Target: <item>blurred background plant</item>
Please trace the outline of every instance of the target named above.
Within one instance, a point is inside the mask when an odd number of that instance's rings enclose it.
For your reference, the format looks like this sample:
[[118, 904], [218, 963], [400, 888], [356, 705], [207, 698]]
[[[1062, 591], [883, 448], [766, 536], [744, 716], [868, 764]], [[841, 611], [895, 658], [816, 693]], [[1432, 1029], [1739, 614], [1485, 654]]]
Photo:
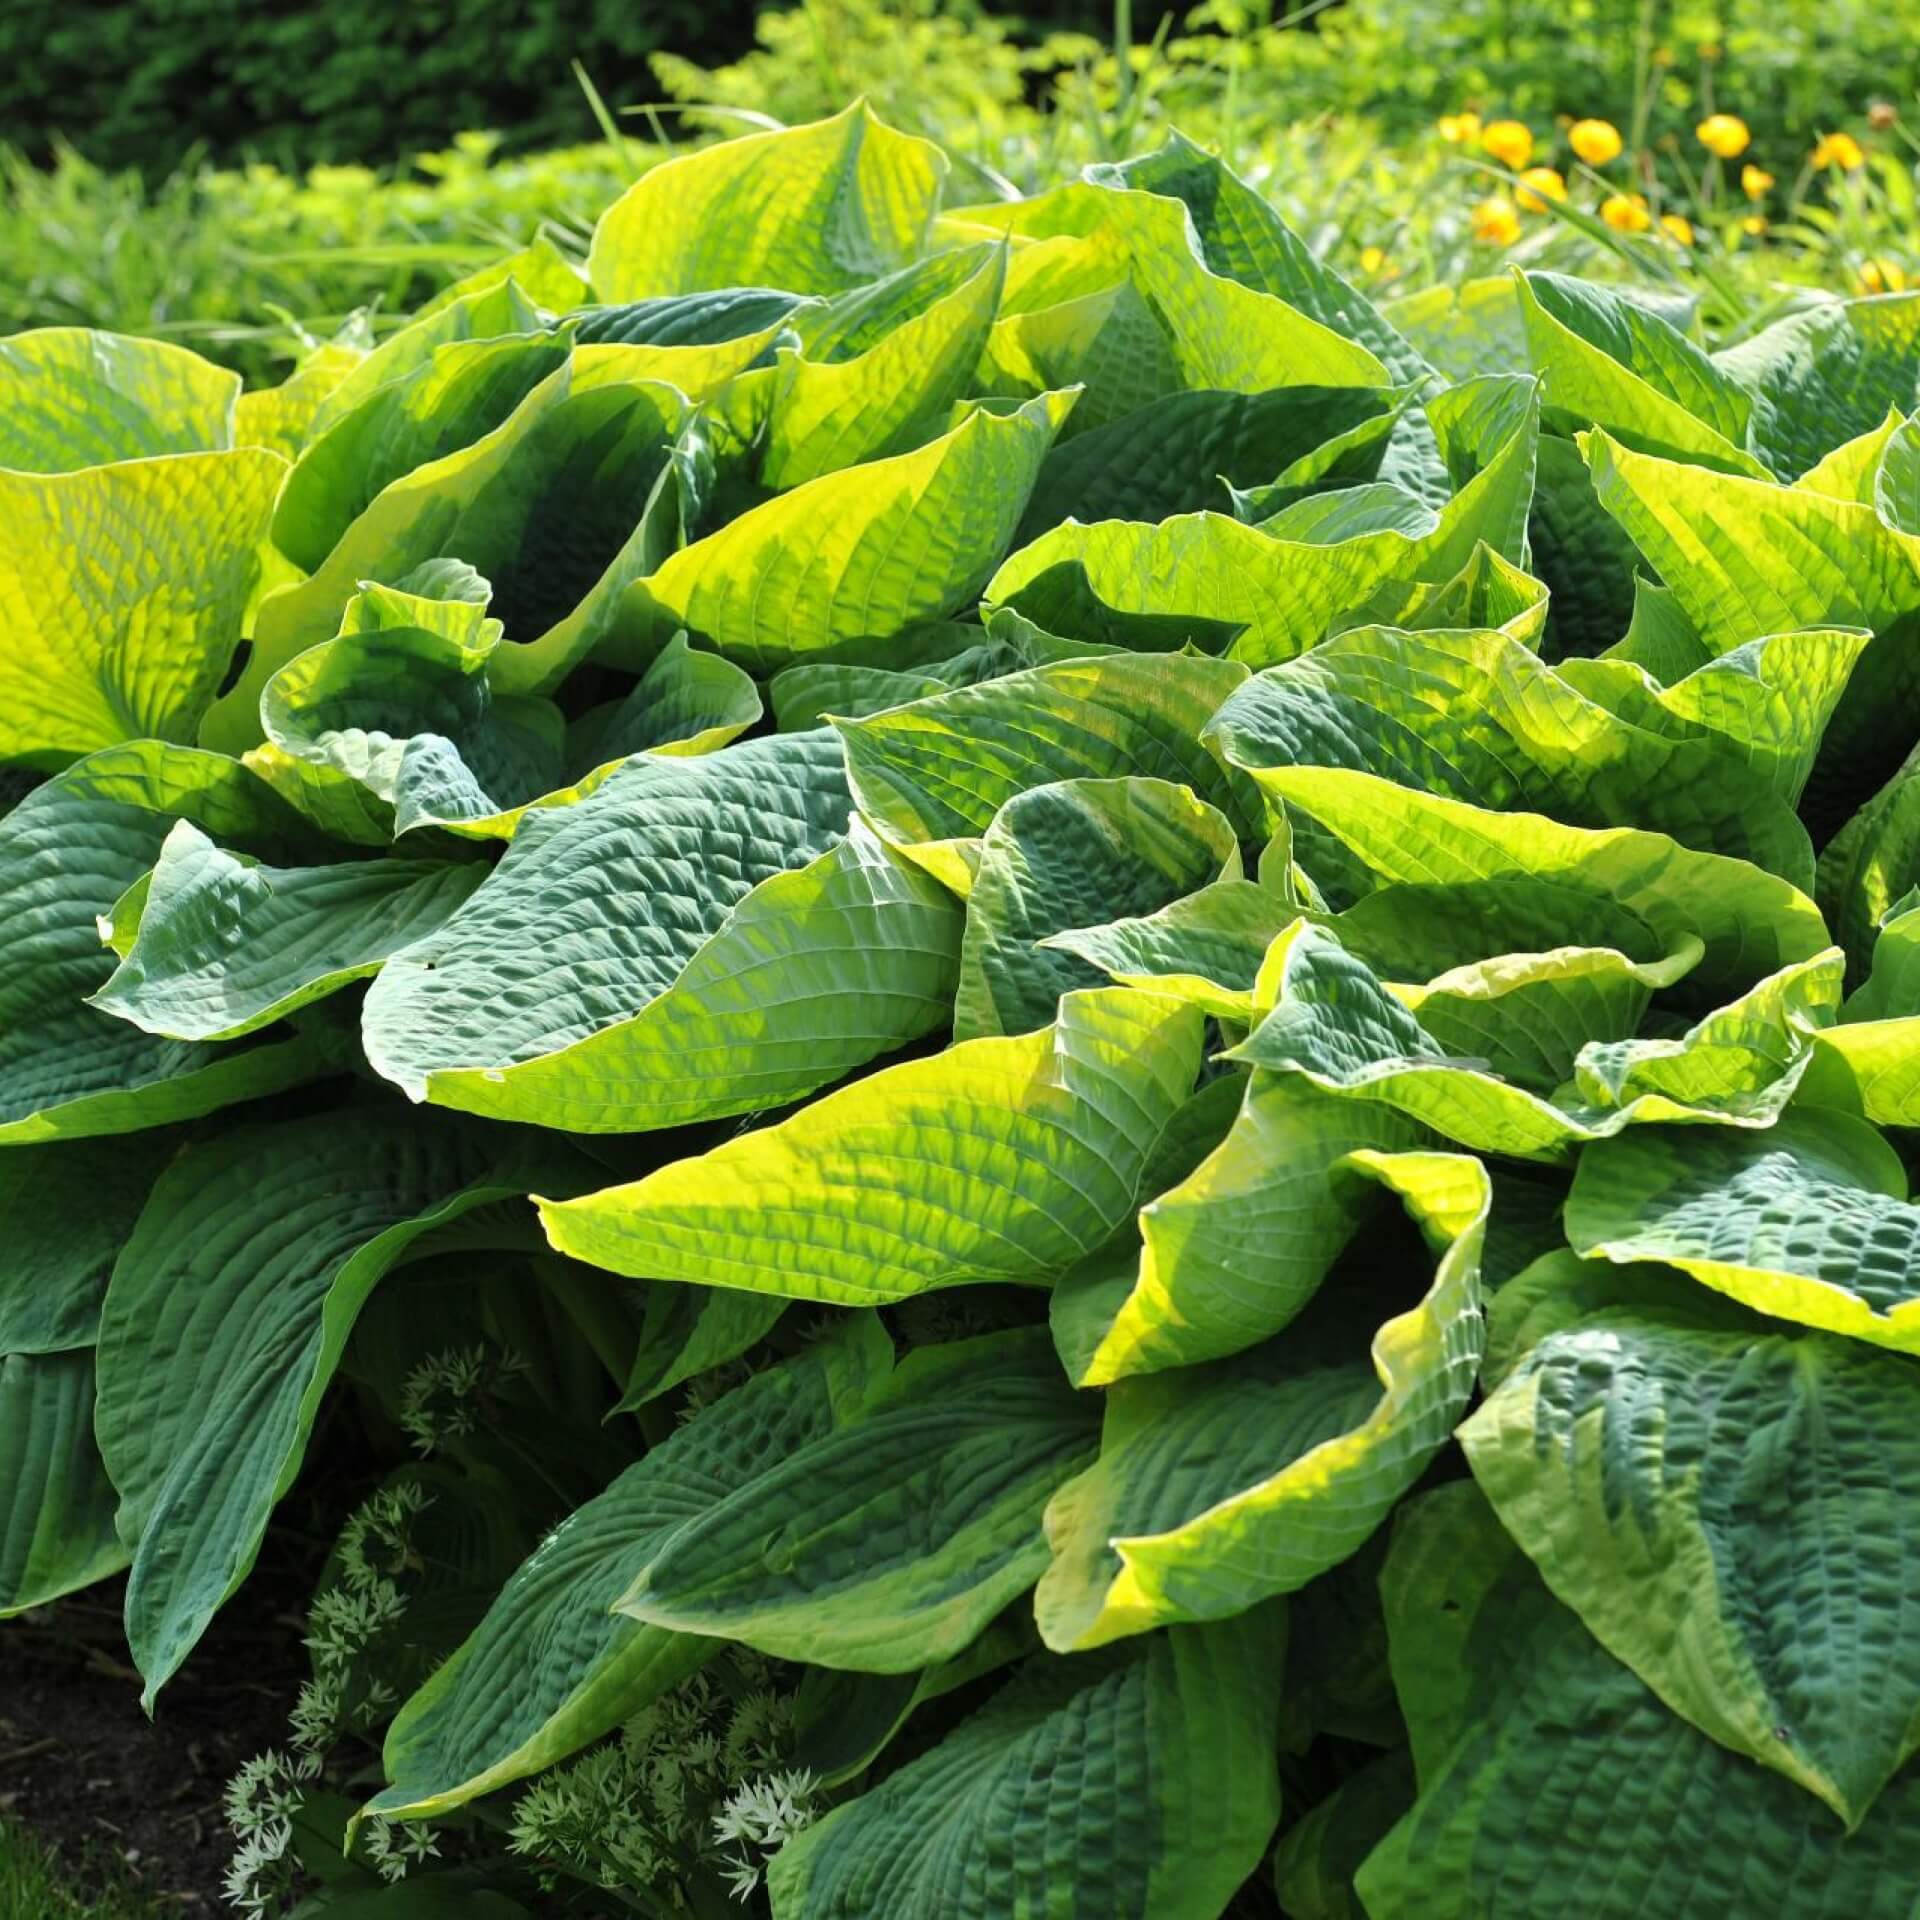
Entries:
[[[1812, 294], [1895, 291], [1920, 280], [1916, 178], [1920, 45], [1898, 7], [1858, 0], [1337, 0], [1207, 0], [1185, 12], [1131, 0], [1030, 0], [1023, 15], [988, 13], [972, 0], [808, 0], [776, 8], [610, 7], [602, 0], [515, 0], [510, 27], [491, 0], [394, 10], [350, 0], [367, 18], [320, 15], [341, 52], [289, 40], [221, 0], [123, 0], [83, 16], [100, 24], [86, 79], [25, 101], [22, 59], [1, 67], [0, 328], [75, 322], [170, 335], [264, 380], [308, 339], [368, 305], [377, 330], [477, 263], [542, 231], [576, 250], [604, 205], [678, 143], [823, 116], [863, 91], [887, 119], [938, 139], [956, 159], [955, 199], [1013, 195], [1156, 144], [1176, 125], [1255, 180], [1318, 251], [1381, 297], [1497, 271], [1511, 258], [1690, 294], [1708, 338], [1732, 338]], [[43, 73], [75, 61], [72, 20], [50, 12]], [[162, 15], [172, 24], [128, 55], [121, 28]], [[0, 25], [0, 55], [40, 5], [31, 0]], [[119, 62], [127, 71], [110, 105], [98, 90]], [[182, 155], [173, 142], [186, 126], [208, 143]], [[225, 21], [234, 44], [219, 60], [210, 47]], [[575, 55], [599, 92], [575, 84]]]

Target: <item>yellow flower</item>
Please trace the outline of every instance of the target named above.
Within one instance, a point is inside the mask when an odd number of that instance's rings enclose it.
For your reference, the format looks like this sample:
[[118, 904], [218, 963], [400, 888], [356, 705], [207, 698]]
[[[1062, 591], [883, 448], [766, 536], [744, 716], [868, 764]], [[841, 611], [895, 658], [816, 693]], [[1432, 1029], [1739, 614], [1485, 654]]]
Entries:
[[1481, 147], [1503, 165], [1516, 172], [1526, 167], [1533, 152], [1533, 136], [1525, 124], [1512, 120], [1501, 120], [1488, 125], [1481, 136]]
[[1741, 189], [1752, 202], [1762, 201], [1775, 184], [1775, 176], [1756, 165], [1750, 163], [1742, 167], [1740, 178]]
[[1451, 144], [1473, 145], [1477, 143], [1481, 135], [1482, 123], [1478, 114], [1468, 110], [1456, 115], [1442, 116], [1437, 124], [1442, 139]]
[[1604, 166], [1619, 156], [1623, 146], [1622, 138], [1617, 128], [1606, 120], [1589, 118], [1576, 121], [1568, 131], [1569, 143], [1577, 157], [1590, 166]]
[[1741, 229], [1747, 236], [1757, 238], [1762, 236], [1769, 230], [1769, 222], [1764, 216], [1752, 215], [1742, 218]]
[[1601, 217], [1607, 225], [1620, 232], [1643, 232], [1652, 224], [1644, 196], [1616, 194], [1608, 197], [1602, 204], [1600, 210]]
[[1694, 231], [1689, 221], [1681, 215], [1669, 213], [1661, 216], [1660, 225], [1667, 234], [1684, 246], [1692, 247], [1694, 240]]
[[1856, 170], [1864, 164], [1865, 155], [1857, 141], [1844, 131], [1821, 136], [1813, 151], [1810, 162], [1816, 169], [1837, 168], [1847, 171]]
[[1715, 112], [1696, 126], [1696, 139], [1712, 154], [1722, 159], [1732, 159], [1744, 152], [1750, 143], [1750, 131], [1742, 119], [1729, 114]]
[[1361, 250], [1359, 261], [1362, 271], [1369, 275], [1378, 275], [1389, 267], [1388, 257], [1381, 247], [1369, 245]]
[[1485, 244], [1504, 247], [1512, 244], [1520, 235], [1520, 221], [1512, 202], [1503, 197], [1495, 197], [1477, 203], [1472, 211], [1472, 232], [1475, 239]]
[[1857, 283], [1860, 291], [1867, 294], [1893, 293], [1905, 290], [1908, 283], [1903, 269], [1894, 261], [1883, 258], [1869, 258], [1861, 263], [1857, 277]]
[[1528, 212], [1545, 213], [1547, 201], [1564, 201], [1567, 197], [1567, 187], [1563, 176], [1553, 167], [1540, 166], [1528, 168], [1519, 175], [1521, 185], [1515, 196], [1518, 206]]

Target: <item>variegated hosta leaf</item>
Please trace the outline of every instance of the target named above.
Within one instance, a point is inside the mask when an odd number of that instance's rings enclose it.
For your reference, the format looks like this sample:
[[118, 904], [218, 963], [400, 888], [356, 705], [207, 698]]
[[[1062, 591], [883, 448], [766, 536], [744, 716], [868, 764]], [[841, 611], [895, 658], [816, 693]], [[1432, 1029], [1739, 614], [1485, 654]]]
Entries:
[[1855, 1827], [1920, 1740], [1920, 1471], [1898, 1438], [1920, 1424], [1920, 1373], [1909, 1360], [1830, 1335], [1727, 1328], [1704, 1316], [1611, 1309], [1538, 1341], [1460, 1432], [1478, 1483], [1554, 1592], [1669, 1705], [1715, 1739], [1798, 1782]]
[[829, 1336], [743, 1384], [699, 1412], [562, 1523], [508, 1580], [472, 1635], [396, 1714], [382, 1757], [389, 1784], [365, 1808], [366, 1813], [420, 1819], [445, 1812], [564, 1759], [607, 1733], [713, 1656], [719, 1643], [647, 1625], [612, 1610], [615, 1601], [682, 1529], [793, 1451], [851, 1417], [886, 1380], [893, 1359], [886, 1335], [872, 1315], [848, 1316]]
[[1683, 845], [1751, 860], [1807, 887], [1813, 879], [1812, 849], [1789, 801], [1768, 785], [1746, 757], [1670, 710], [1661, 730], [1615, 713], [1541, 661], [1531, 649], [1498, 632], [1411, 633], [1371, 628], [1336, 636], [1297, 659], [1259, 673], [1225, 702], [1203, 734], [1226, 761], [1249, 770], [1299, 765], [1347, 767], [1490, 808], [1535, 810], [1576, 825], [1641, 827], [1666, 831]]
[[170, 453], [44, 474], [0, 468], [0, 618], [7, 637], [0, 655], [0, 760], [50, 771], [100, 747], [138, 739], [191, 740], [240, 644], [243, 614], [259, 568], [256, 550], [287, 464], [276, 452], [251, 447], [220, 451]]
[[368, 1060], [414, 1099], [579, 1132], [629, 1131], [766, 1108], [811, 1092], [864, 1062], [943, 1023], [949, 1014], [962, 921], [952, 896], [861, 829], [847, 835], [848, 803], [836, 739], [826, 732], [774, 736], [694, 758], [633, 758], [575, 806], [528, 814], [492, 876], [440, 929], [391, 957], [362, 1009]]
[[380, 386], [317, 433], [293, 464], [274, 507], [273, 543], [305, 572], [318, 571], [338, 542], [387, 486], [418, 468], [461, 450], [503, 425], [533, 389], [567, 362], [571, 344], [553, 332], [529, 332], [442, 343], [414, 369]]
[[791, 1119], [579, 1201], [541, 1204], [548, 1237], [559, 1250], [618, 1272], [853, 1305], [880, 1304], [939, 1287], [989, 1282], [1045, 1283], [1104, 1241], [1138, 1204], [1141, 1175], [1163, 1129], [1190, 1091], [1200, 1064], [1203, 1024], [1196, 1010], [1121, 988], [1067, 994], [1054, 1025], [1024, 1036], [966, 1041], [935, 1057], [884, 1069], [805, 1108]]
[[[1548, 886], [1632, 916], [1657, 936], [1657, 952], [1676, 953], [1690, 936], [1703, 942], [1703, 958], [1686, 980], [1685, 996], [1698, 1006], [1717, 993], [1742, 990], [1783, 966], [1812, 958], [1829, 944], [1814, 903], [1788, 882], [1736, 860], [1683, 848], [1665, 835], [1628, 828], [1589, 831], [1529, 813], [1487, 811], [1447, 797], [1408, 790], [1375, 775], [1346, 769], [1277, 768], [1266, 771], [1262, 787], [1337, 836], [1384, 888], [1415, 888], [1459, 895], [1491, 881], [1520, 895], [1514, 882]], [[1513, 951], [1529, 943], [1505, 941]]]
[[132, 1229], [156, 1177], [180, 1147], [175, 1135], [160, 1129], [137, 1135], [9, 1148], [0, 1153], [0, 1246], [7, 1250], [0, 1268], [0, 1354], [44, 1354], [90, 1347], [96, 1338], [100, 1305], [115, 1258]]
[[1142, 776], [1185, 787], [1232, 819], [1245, 838], [1257, 837], [1262, 809], [1251, 785], [1222, 769], [1197, 739], [1205, 722], [1247, 674], [1238, 664], [1190, 656], [1111, 654], [1041, 666], [838, 724], [855, 801], [881, 834], [963, 892], [970, 886], [978, 840], [1004, 805], [1023, 792], [1059, 781]]
[[1710, 652], [1723, 653], [1762, 634], [1839, 625], [1873, 632], [1827, 729], [1804, 809], [1817, 839], [1824, 839], [1895, 767], [1912, 740], [1901, 718], [1920, 691], [1914, 632], [1920, 628], [1920, 539], [1885, 525], [1871, 506], [1638, 454], [1596, 430], [1580, 439], [1601, 500], [1656, 569]]
[[773, 669], [819, 654], [884, 665], [889, 639], [918, 622], [947, 617], [972, 603], [1007, 547], [1048, 447], [1073, 403], [1072, 393], [1046, 393], [1005, 415], [977, 407], [949, 431], [911, 451], [817, 477], [756, 507], [669, 557], [626, 592], [605, 658], [640, 665], [671, 632], [682, 627], [749, 668]]
[[[273, 1508], [296, 1479], [314, 1421], [362, 1304], [384, 1274], [416, 1252], [443, 1223], [555, 1180], [573, 1180], [572, 1162], [552, 1147], [541, 1157], [451, 1126], [424, 1134], [401, 1112], [368, 1110], [244, 1128], [190, 1148], [161, 1175], [115, 1267], [100, 1322], [96, 1432], [120, 1501], [116, 1525], [134, 1556], [126, 1603], [127, 1636], [151, 1702], [252, 1567]], [[525, 1215], [516, 1211], [499, 1230], [521, 1236]]]
[[1068, 780], [1028, 790], [1005, 803], [986, 830], [968, 901], [953, 1019], [955, 1039], [1028, 1031], [1052, 1021], [1062, 993], [1102, 983], [1102, 974], [1064, 951], [1040, 945], [1048, 936], [1108, 914], [1145, 912], [1238, 870], [1241, 855], [1233, 827], [1222, 813], [1195, 797], [1190, 788], [1137, 777], [1119, 780]]
[[1920, 1354], [1920, 1208], [1908, 1204], [1906, 1173], [1897, 1154], [1871, 1126], [1843, 1112], [1799, 1107], [1762, 1132], [1724, 1129], [1637, 1129], [1591, 1148], [1581, 1159], [1566, 1209], [1568, 1239], [1583, 1254], [1612, 1261], [1662, 1261], [1764, 1313]]
[[[785, 378], [770, 414], [759, 467], [763, 485], [783, 490], [836, 471], [905, 451], [938, 433], [952, 404], [968, 392], [999, 303], [1006, 265], [1005, 248], [984, 248], [934, 257], [870, 288], [861, 289], [802, 321], [802, 349], [785, 366]], [[870, 341], [850, 313], [844, 326], [839, 308], [856, 304], [875, 327]], [[956, 270], [970, 264], [972, 270], [955, 284]], [[897, 302], [886, 297], [897, 286]]]
[[88, 467], [161, 455], [217, 451], [232, 447], [240, 376], [174, 344], [80, 327], [47, 327], [13, 334], [0, 343], [0, 467], [23, 473], [66, 473]]
[[826, 1666], [903, 1674], [960, 1655], [998, 1613], [1030, 1588], [1048, 1563], [1041, 1516], [1050, 1494], [1095, 1455], [1099, 1410], [1064, 1383], [1045, 1329], [1036, 1326], [915, 1350], [848, 1423], [808, 1440], [690, 1520], [638, 1574], [615, 1608], [652, 1626], [742, 1642], [770, 1655]]
[[1769, 470], [1746, 449], [1751, 398], [1701, 350], [1654, 312], [1609, 290], [1558, 274], [1515, 272], [1530, 361], [1541, 382], [1541, 402], [1558, 425], [1602, 426], [1628, 446], [1765, 480]]
[[1153, 913], [1062, 931], [1041, 944], [1073, 955], [1122, 984], [1190, 1001], [1217, 1019], [1247, 1023], [1253, 1015], [1253, 989], [1266, 954], [1274, 939], [1298, 918], [1300, 902], [1264, 884], [1228, 878], [1196, 890]]
[[121, 963], [88, 1003], [151, 1034], [187, 1041], [237, 1039], [375, 972], [393, 953], [441, 925], [487, 876], [485, 866], [382, 859], [289, 869], [261, 865], [219, 847], [189, 821], [180, 821], [163, 841], [156, 866], [140, 891], [138, 910]]
[[0, 1353], [0, 1621], [118, 1573], [129, 1559], [114, 1529], [114, 1494], [94, 1439], [94, 1354], [83, 1348], [60, 1353]]
[[1157, 151], [1117, 164], [1095, 164], [1085, 177], [1098, 186], [1175, 199], [1185, 207], [1205, 262], [1212, 271], [1269, 294], [1374, 353], [1401, 381], [1427, 381], [1432, 369], [1374, 304], [1315, 254], [1314, 250], [1289, 228], [1272, 206], [1224, 163], [1175, 131]]
[[327, 399], [368, 356], [373, 340], [364, 315], [354, 314], [346, 320], [332, 337], [307, 349], [295, 363], [293, 371], [275, 387], [254, 388], [240, 394], [235, 406], [234, 444], [265, 446], [293, 461], [302, 450]]
[[1484, 1338], [1478, 1266], [1491, 1189], [1479, 1161], [1453, 1154], [1358, 1152], [1349, 1168], [1397, 1194], [1439, 1261], [1425, 1298], [1381, 1324], [1368, 1352], [1367, 1312], [1412, 1290], [1364, 1273], [1322, 1291], [1306, 1315], [1264, 1346], [1213, 1364], [1122, 1381], [1110, 1390], [1099, 1462], [1053, 1497], [1045, 1518], [1053, 1559], [1035, 1598], [1042, 1637], [1055, 1650], [1082, 1649], [1173, 1622], [1230, 1617], [1269, 1595], [1293, 1591], [1348, 1556], [1369, 1536], [1446, 1442], [1473, 1386]]
[[[1782, 971], [1673, 1041], [1594, 1038], [1578, 1030], [1579, 1015], [1605, 1003], [1585, 975], [1589, 954], [1511, 957], [1538, 963], [1510, 1001], [1520, 1001], [1512, 1029], [1488, 1021], [1493, 1004], [1460, 991], [1460, 976], [1444, 976], [1431, 987], [1397, 998], [1329, 933], [1302, 922], [1275, 942], [1254, 992], [1255, 1006], [1272, 1008], [1229, 1057], [1270, 1072], [1297, 1073], [1318, 1089], [1386, 1104], [1466, 1147], [1523, 1158], [1560, 1158], [1576, 1144], [1612, 1135], [1629, 1124], [1680, 1120], [1748, 1127], [1768, 1126], [1792, 1097], [1811, 1061], [1814, 1031], [1832, 1019], [1840, 998], [1842, 963], [1838, 949]], [[1491, 1059], [1453, 1050], [1483, 1038], [1498, 1050]], [[1532, 1020], [1542, 1026], [1538, 1051], [1526, 1047]], [[1552, 1032], [1554, 1016], [1571, 1017], [1572, 1031]], [[1549, 989], [1525, 1005], [1527, 987]]]
[[[1233, 1354], [1267, 1339], [1299, 1315], [1380, 1198], [1369, 1153], [1412, 1149], [1424, 1143], [1422, 1129], [1393, 1111], [1369, 1102], [1339, 1102], [1282, 1076], [1254, 1075], [1222, 1136], [1166, 1182], [1139, 1212], [1135, 1233], [1064, 1280], [1054, 1308], [1066, 1367], [1077, 1385], [1089, 1386]], [[1231, 1097], [1233, 1083], [1206, 1090], [1217, 1102]]]
[[1407, 1748], [1397, 1746], [1347, 1779], [1281, 1836], [1273, 1861], [1275, 1890], [1290, 1920], [1368, 1920], [1352, 1884], [1358, 1868], [1410, 1807], [1415, 1795], [1413, 1768]]
[[1810, 1920], [1907, 1920], [1912, 1911], [1911, 1828], [1920, 1810], [1920, 1775], [1902, 1774], [1855, 1835], [1803, 1789], [1710, 1739], [1669, 1709], [1554, 1599], [1474, 1488], [1459, 1483], [1424, 1496], [1401, 1516], [1383, 1578], [1395, 1683], [1411, 1729], [1420, 1798], [1358, 1872], [1357, 1887], [1370, 1920], [1552, 1920], [1567, 1913], [1571, 1887], [1584, 1920], [1639, 1920], [1652, 1914], [1790, 1914]]
[[877, 1914], [940, 1914], [944, 1920], [990, 1920], [1057, 1909], [1068, 1892], [1076, 1908], [1117, 1920], [1220, 1913], [1264, 1851], [1280, 1813], [1274, 1753], [1285, 1642], [1285, 1616], [1266, 1607], [1227, 1623], [1174, 1629], [1119, 1649], [1069, 1659], [1041, 1658], [1022, 1666], [1003, 1690], [926, 1752], [790, 1840], [770, 1865], [769, 1884], [776, 1920], [865, 1920]]
[[1662, 685], [1658, 677], [1617, 650], [1610, 658], [1562, 661], [1558, 672], [1587, 698], [1640, 728], [1679, 741], [1704, 737], [1790, 804], [1797, 804], [1811, 771], [1828, 721], [1870, 636], [1863, 629], [1821, 628], [1790, 632], [1752, 641], [1705, 660]]
[[1108, 519], [1151, 520], [1208, 509], [1227, 511], [1235, 488], [1263, 486], [1330, 442], [1373, 427], [1382, 439], [1393, 415], [1386, 391], [1371, 388], [1286, 386], [1255, 395], [1201, 388], [1172, 394], [1058, 443], [1043, 464], [1014, 544], [1023, 545], [1069, 518], [1085, 523]]
[[861, 100], [830, 119], [776, 132], [753, 134], [672, 159], [652, 169], [602, 216], [593, 237], [587, 272], [601, 300], [623, 301], [733, 287], [781, 287], [802, 294], [831, 294], [907, 264], [924, 246], [949, 166], [933, 143], [888, 128]]
[[1189, 621], [1222, 634], [1236, 657], [1258, 667], [1293, 658], [1337, 630], [1374, 621], [1400, 621], [1414, 606], [1418, 587], [1437, 585], [1458, 573], [1483, 539], [1517, 559], [1506, 543], [1517, 508], [1523, 543], [1526, 502], [1531, 494], [1538, 417], [1528, 382], [1528, 400], [1506, 440], [1447, 504], [1432, 531], [1414, 538], [1397, 531], [1365, 533], [1328, 545], [1284, 538], [1217, 513], [1182, 514], [1154, 523], [1120, 520], [1058, 527], [1011, 555], [987, 585], [984, 598], [992, 606], [1011, 606], [1052, 630], [1074, 632], [1074, 611], [1083, 597], [1121, 617]]
[[1776, 475], [1797, 481], [1832, 450], [1883, 421], [1890, 409], [1909, 413], [1920, 396], [1920, 295], [1908, 294], [1813, 305], [1781, 320], [1714, 356], [1716, 368], [1751, 395], [1750, 443]]
[[545, 692], [591, 652], [609, 627], [621, 589], [659, 563], [680, 538], [680, 495], [669, 455], [687, 414], [685, 399], [669, 387], [639, 381], [575, 391], [565, 364], [536, 384], [503, 423], [470, 444], [415, 468], [383, 488], [344, 531], [311, 578], [269, 594], [257, 612], [250, 660], [201, 730], [204, 742], [237, 752], [261, 740], [260, 698], [273, 676], [307, 649], [336, 636], [349, 603], [369, 581], [397, 587], [429, 560], [463, 560], [492, 585], [492, 609], [508, 637], [488, 667], [496, 693]]
[[35, 790], [0, 820], [0, 1146], [126, 1132], [190, 1118], [315, 1077], [330, 1059], [318, 1038], [268, 1037], [251, 1046], [231, 1048], [153, 1037], [85, 1003], [115, 970], [115, 954], [101, 943], [99, 920], [151, 869], [176, 815], [222, 836], [271, 846], [299, 823], [246, 768], [219, 755], [144, 741], [98, 752]]

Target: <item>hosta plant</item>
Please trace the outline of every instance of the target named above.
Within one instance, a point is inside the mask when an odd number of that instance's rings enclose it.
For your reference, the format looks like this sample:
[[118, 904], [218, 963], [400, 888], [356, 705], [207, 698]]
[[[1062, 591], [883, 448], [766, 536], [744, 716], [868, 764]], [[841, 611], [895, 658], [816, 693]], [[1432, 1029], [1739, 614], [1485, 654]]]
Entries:
[[234, 1784], [235, 1898], [256, 1914], [721, 1914], [749, 1901], [786, 1920], [1557, 1918], [1912, 1920], [1920, 1906], [1920, 1224], [1906, 1165], [1920, 1110], [1920, 295], [1827, 302], [1714, 355], [1674, 305], [1538, 273], [1370, 304], [1219, 163], [1181, 140], [1024, 200], [969, 205], [939, 151], [854, 109], [664, 163], [604, 213], [584, 262], [542, 245], [498, 262], [369, 350], [344, 337], [259, 393], [171, 345], [54, 329], [0, 343], [0, 1236], [0, 1609], [16, 1613], [124, 1571], [127, 1638], [152, 1706], [244, 1580], [296, 1480], [346, 1521], [312, 1604], [313, 1673], [285, 1743]]

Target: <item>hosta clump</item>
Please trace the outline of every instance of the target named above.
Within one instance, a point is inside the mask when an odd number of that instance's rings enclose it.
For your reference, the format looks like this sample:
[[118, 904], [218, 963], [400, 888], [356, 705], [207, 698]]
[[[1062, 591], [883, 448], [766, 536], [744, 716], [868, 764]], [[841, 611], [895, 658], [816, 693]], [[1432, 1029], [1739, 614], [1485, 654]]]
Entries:
[[152, 1702], [250, 1571], [278, 1502], [352, 1421], [383, 1468], [321, 1576], [292, 1741], [235, 1785], [236, 1896], [286, 1910], [315, 1878], [359, 1913], [884, 1915], [1499, 1920], [1580, 1912], [1912, 1920], [1920, 1794], [1920, 1218], [1907, 1178], [1920, 1107], [1920, 296], [1816, 302], [1724, 350], [1674, 299], [1538, 273], [1374, 305], [1330, 272], [1235, 175], [1182, 140], [1025, 200], [970, 205], [939, 152], [856, 109], [663, 164], [604, 215], [584, 263], [543, 242], [462, 283], [371, 351], [343, 338], [259, 394], [174, 347], [55, 329], [0, 345], [0, 763], [0, 1486], [0, 1609], [16, 1613], [125, 1570], [128, 1641]]

